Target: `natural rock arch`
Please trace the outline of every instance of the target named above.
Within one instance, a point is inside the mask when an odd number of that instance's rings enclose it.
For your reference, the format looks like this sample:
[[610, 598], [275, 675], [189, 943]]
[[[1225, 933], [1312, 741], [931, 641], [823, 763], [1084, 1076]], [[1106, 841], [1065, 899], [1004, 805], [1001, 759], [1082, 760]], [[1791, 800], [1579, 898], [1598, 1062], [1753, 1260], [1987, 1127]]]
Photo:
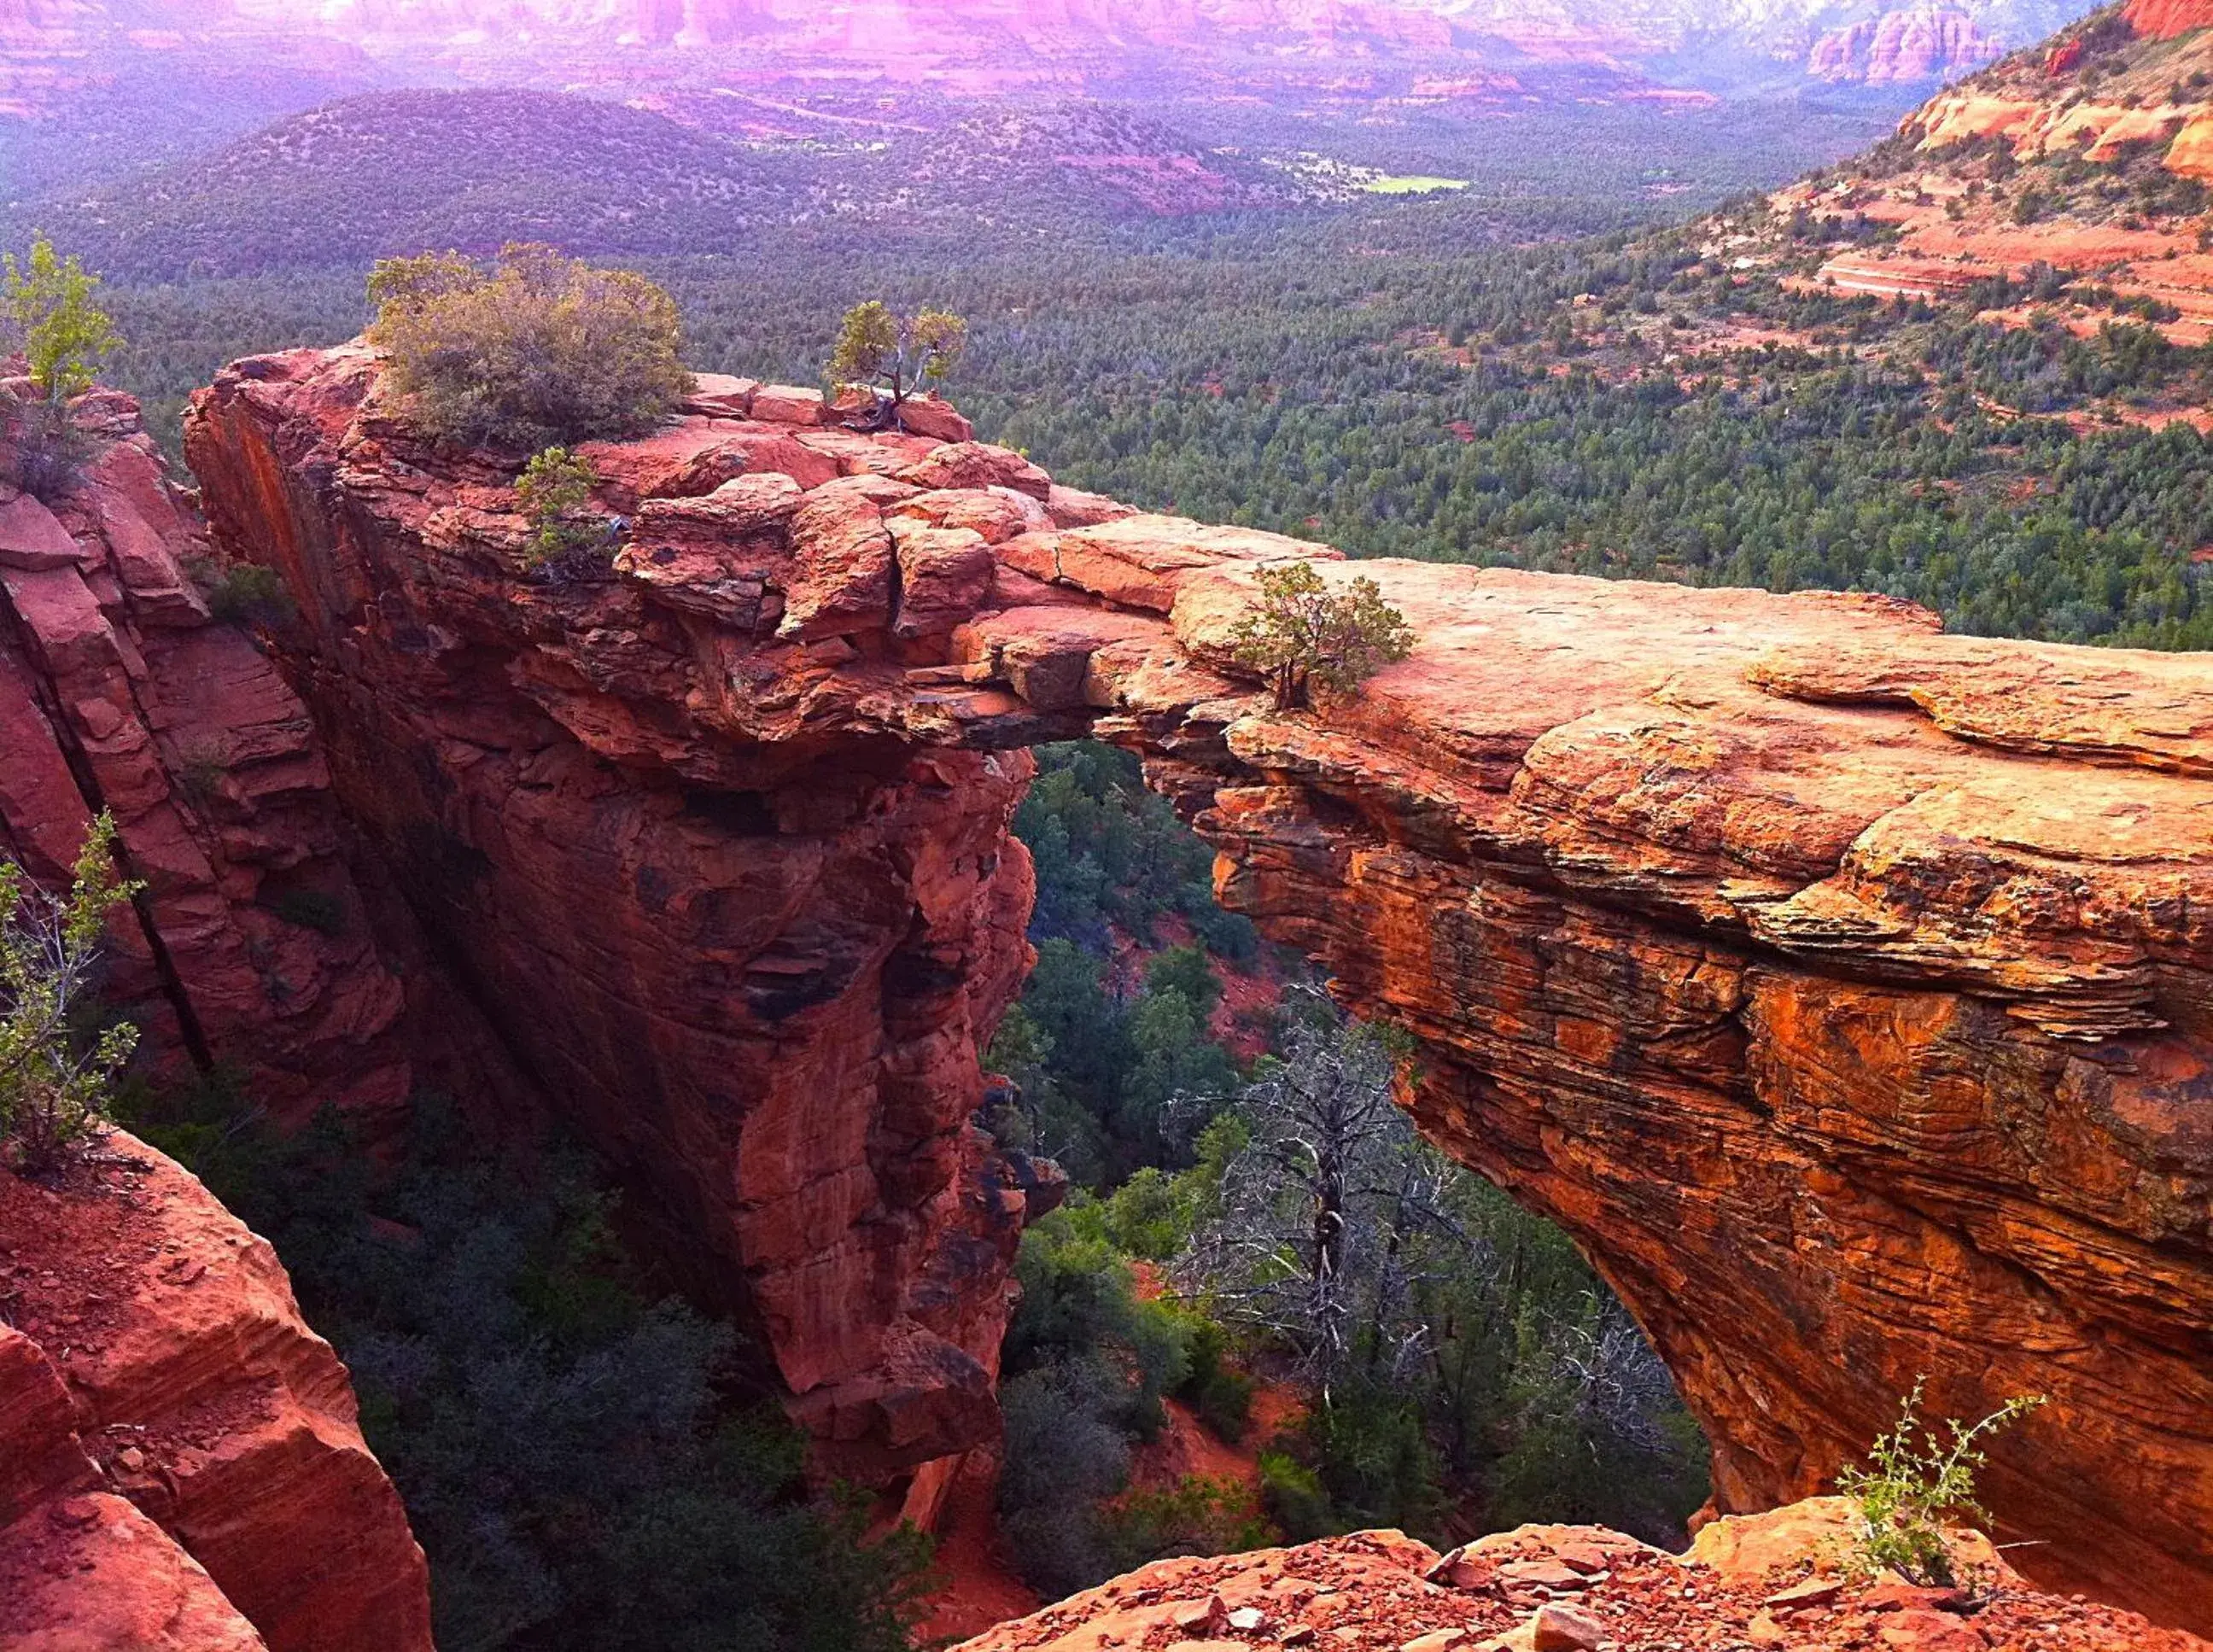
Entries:
[[832, 1466], [907, 1482], [917, 1510], [994, 1421], [990, 1387], [1022, 1190], [967, 1122], [980, 1082], [977, 1051], [1027, 966], [1027, 858], [1006, 831], [1034, 741], [1087, 730], [1125, 745], [1220, 850], [1222, 899], [1325, 962], [1346, 1006], [1413, 1029], [1425, 1052], [1413, 1113], [1439, 1143], [1569, 1228], [1646, 1326], [1715, 1443], [1716, 1502], [1743, 1509], [1810, 1491], [1862, 1449], [1922, 1372], [1940, 1414], [2036, 1389], [2055, 1401], [1992, 1452], [1990, 1500], [2028, 1570], [2200, 1626], [2213, 1618], [2213, 667], [2194, 659], [1946, 637], [1926, 613], [1879, 598], [1689, 589], [1388, 562], [1363, 564], [1416, 625], [1419, 646], [1350, 708], [1288, 718], [1210, 666], [1256, 561], [1336, 553], [1278, 536], [1130, 514], [998, 449], [821, 428], [807, 400], [710, 380], [680, 423], [643, 442], [589, 449], [632, 533], [612, 576], [523, 581], [505, 470], [419, 448], [381, 405], [374, 357], [353, 348], [237, 363], [194, 404], [187, 446], [218, 541], [283, 573], [302, 612], [277, 646], [320, 725], [340, 796], [512, 1049], [610, 1159], [655, 1194], [674, 1255], [753, 1319]]

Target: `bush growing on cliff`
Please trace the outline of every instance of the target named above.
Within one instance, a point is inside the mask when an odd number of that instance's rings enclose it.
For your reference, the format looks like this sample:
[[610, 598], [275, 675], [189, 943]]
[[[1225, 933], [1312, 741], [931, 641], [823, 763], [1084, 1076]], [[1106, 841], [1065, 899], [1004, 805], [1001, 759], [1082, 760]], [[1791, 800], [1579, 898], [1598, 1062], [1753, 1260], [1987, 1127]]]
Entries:
[[662, 288], [635, 272], [598, 269], [540, 245], [507, 246], [488, 267], [453, 252], [380, 260], [369, 278], [369, 296], [378, 310], [366, 336], [387, 354], [388, 382], [426, 433], [458, 442], [530, 449], [595, 437], [633, 435], [649, 429], [673, 411], [692, 382], [679, 359], [680, 330], [676, 305]]
[[834, 386], [860, 386], [879, 392], [887, 421], [896, 421], [899, 407], [909, 395], [926, 387], [936, 387], [951, 374], [966, 347], [966, 324], [958, 314], [926, 308], [905, 317], [897, 314], [881, 301], [871, 300], [852, 307], [844, 316], [827, 371]]
[[21, 262], [11, 253], [0, 261], [0, 356], [21, 350], [34, 394], [30, 399], [0, 407], [0, 451], [6, 454], [6, 479], [43, 501], [52, 502], [70, 490], [89, 452], [89, 443], [71, 418], [67, 402], [92, 386], [100, 363], [120, 343], [109, 318], [90, 298], [100, 277], [83, 270], [76, 257], [62, 258], [45, 235], [39, 235]]
[[190, 570], [202, 591], [212, 618], [233, 624], [279, 625], [296, 618], [297, 609], [280, 574], [266, 565], [247, 562], [233, 562], [217, 568], [211, 561], [204, 561]]
[[1368, 576], [1355, 577], [1340, 594], [1321, 577], [1310, 563], [1300, 562], [1259, 572], [1259, 600], [1238, 622], [1231, 635], [1235, 659], [1267, 677], [1278, 710], [1308, 705], [1316, 692], [1326, 698], [1345, 698], [1384, 664], [1407, 657], [1414, 636], [1403, 614], [1383, 601], [1380, 588]]
[[50, 403], [59, 404], [91, 387], [99, 364], [119, 342], [109, 316], [91, 301], [100, 277], [84, 270], [76, 256], [61, 257], [44, 234], [35, 236], [27, 258], [20, 263], [12, 253], [0, 259], [0, 319], [4, 319], [7, 345], [22, 350], [34, 388]]
[[114, 825], [105, 813], [94, 820], [74, 866], [70, 889], [65, 896], [41, 889], [14, 863], [0, 858], [0, 1155], [35, 1174], [52, 1169], [73, 1143], [97, 1124], [117, 1076], [136, 1045], [136, 1028], [119, 1023], [88, 1039], [75, 1023], [95, 981], [110, 911], [127, 902], [138, 886], [120, 881], [114, 871]]
[[1947, 1526], [1968, 1518], [1986, 1525], [1990, 1517], [1976, 1500], [1975, 1476], [1988, 1460], [1978, 1442], [2046, 1402], [2043, 1396], [2016, 1395], [1972, 1425], [1948, 1419], [1944, 1440], [1917, 1416], [1926, 1380], [1921, 1379], [1904, 1399], [1895, 1429], [1876, 1438], [1866, 1466], [1848, 1466], [1838, 1478], [1838, 1490], [1859, 1505], [1856, 1562], [1868, 1573], [1892, 1570], [1916, 1584], [1949, 1586], [1958, 1582]]
[[516, 483], [516, 495], [529, 529], [525, 544], [525, 562], [534, 570], [609, 543], [608, 521], [589, 512], [591, 492], [600, 479], [590, 463], [564, 447], [548, 447], [533, 456]]

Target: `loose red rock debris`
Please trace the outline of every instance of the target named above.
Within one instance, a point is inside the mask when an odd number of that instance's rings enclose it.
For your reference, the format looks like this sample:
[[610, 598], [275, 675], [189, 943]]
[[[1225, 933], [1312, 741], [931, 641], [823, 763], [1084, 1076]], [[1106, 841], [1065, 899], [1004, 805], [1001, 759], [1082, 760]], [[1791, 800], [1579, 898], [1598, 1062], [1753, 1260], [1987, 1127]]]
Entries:
[[[2207, 1643], [2118, 1608], [2036, 1593], [1998, 1562], [1979, 1565], [1974, 1588], [1922, 1589], [1893, 1581], [1855, 1581], [1838, 1574], [1838, 1547], [1810, 1539], [1778, 1564], [1774, 1542], [1715, 1545], [1720, 1564], [1667, 1552], [1603, 1527], [1532, 1526], [1485, 1538], [1444, 1554], [1389, 1529], [1224, 1558], [1167, 1559], [978, 1637], [959, 1652], [1251, 1652], [1251, 1649], [1314, 1648], [1321, 1652], [2205, 1652]], [[1788, 1529], [1834, 1534], [1834, 1498], [1725, 1527], [1795, 1522]]]

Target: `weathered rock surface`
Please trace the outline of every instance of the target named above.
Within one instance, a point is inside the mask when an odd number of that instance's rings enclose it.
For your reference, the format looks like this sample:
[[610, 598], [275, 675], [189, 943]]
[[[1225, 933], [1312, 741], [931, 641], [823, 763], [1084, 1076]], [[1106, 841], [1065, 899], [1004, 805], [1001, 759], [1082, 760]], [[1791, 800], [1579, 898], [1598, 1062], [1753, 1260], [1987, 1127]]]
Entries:
[[2123, 12], [2137, 36], [2163, 41], [2213, 25], [2213, 7], [2204, 0], [2130, 0]]
[[117, 1132], [52, 1188], [0, 1173], [0, 1645], [58, 1652], [150, 1648], [183, 1652], [430, 1652], [427, 1572], [395, 1491], [361, 1439], [348, 1375], [331, 1348], [302, 1324], [275, 1253], [226, 1212], [197, 1180], [144, 1145]]
[[978, 1053], [1028, 966], [1029, 860], [1007, 829], [1032, 767], [1024, 752], [966, 749], [950, 734], [977, 695], [957, 683], [918, 695], [899, 655], [911, 645], [939, 660], [994, 571], [982, 533], [884, 509], [956, 475], [1044, 482], [1013, 455], [953, 448], [926, 479], [897, 482], [934, 444], [758, 422], [803, 405], [756, 390], [747, 416], [700, 414], [626, 450], [593, 449], [637, 527], [613, 573], [523, 580], [509, 472], [436, 469], [378, 414], [364, 356], [276, 357], [230, 373], [195, 409], [189, 443], [224, 546], [282, 570], [303, 613], [280, 646], [321, 726], [338, 790], [522, 1064], [666, 1224], [671, 1259], [759, 1328], [826, 1467], [881, 1486], [912, 1480], [926, 1503], [950, 1477], [918, 1472], [996, 1436], [995, 1374], [1024, 1195], [972, 1120], [985, 1093]]
[[[724, 554], [640, 521], [614, 572], [524, 577], [508, 467], [436, 462], [398, 435], [378, 400], [374, 359], [353, 350], [241, 363], [200, 398], [188, 438], [222, 542], [283, 571], [307, 618], [287, 660], [328, 735], [340, 794], [407, 869], [418, 911], [466, 960], [479, 994], [594, 1138], [658, 1192], [697, 1254], [743, 1279], [788, 1383], [844, 1464], [899, 1465], [956, 1449], [989, 1427], [988, 1353], [1017, 1199], [990, 1192], [963, 1120], [975, 1094], [974, 1048], [1020, 973], [1026, 869], [1004, 821], [1026, 771], [1008, 748], [1088, 728], [1144, 753], [1149, 775], [1220, 848], [1223, 899], [1324, 960], [1350, 1008], [1411, 1027], [1425, 1051], [1409, 1107], [1433, 1138], [1570, 1229], [1644, 1324], [1715, 1442], [1717, 1505], [1747, 1511], [1812, 1493], [1863, 1451], [1919, 1374], [1936, 1415], [1973, 1415], [2024, 1391], [2053, 1401], [1993, 1446], [1988, 1497], [2025, 1570], [2185, 1623], [2213, 1622], [2213, 666], [2196, 658], [1948, 638], [1927, 613], [1878, 597], [1712, 591], [1386, 562], [1362, 564], [1417, 628], [1417, 651], [1328, 714], [1279, 714], [1222, 668], [1256, 567], [1336, 553], [1277, 535], [1104, 511], [992, 539], [1000, 489], [1052, 507], [1058, 489], [1017, 455], [967, 442], [908, 460], [841, 449], [842, 479], [807, 485], [766, 442], [745, 476], [790, 475], [806, 500], [755, 518]], [[993, 577], [939, 582], [911, 625], [887, 507], [963, 491]], [[651, 439], [625, 488], [754, 436], [745, 418], [699, 417]], [[652, 573], [706, 555], [698, 586]]]
[[1803, 1652], [1868, 1647], [1929, 1652], [2203, 1652], [2206, 1643], [2185, 1632], [2155, 1628], [2137, 1614], [2039, 1594], [1990, 1556], [1988, 1539], [1962, 1533], [1976, 1594], [1850, 1581], [1838, 1575], [1837, 1499], [1711, 1524], [1686, 1556], [1674, 1557], [1604, 1527], [1531, 1525], [1484, 1538], [1443, 1556], [1393, 1529], [1223, 1558], [1164, 1559], [965, 1642], [958, 1652], [1100, 1652], [1100, 1649], [1361, 1647], [1411, 1652], [1600, 1652], [1602, 1648], [1789, 1648]]
[[186, 570], [208, 552], [196, 518], [180, 501], [129, 398], [101, 392], [77, 404], [92, 451], [75, 483], [49, 503], [0, 483], [0, 850], [50, 887], [64, 884], [94, 813], [112, 811], [127, 871], [147, 885], [131, 923], [119, 924], [109, 1001], [141, 1027], [146, 1062], [174, 1070], [218, 1060], [241, 1069], [263, 1103], [300, 1117], [328, 1101], [373, 1120], [405, 1102], [412, 1069], [397, 1040], [404, 991], [378, 956], [341, 844], [341, 825], [307, 710], [241, 629], [214, 620]]

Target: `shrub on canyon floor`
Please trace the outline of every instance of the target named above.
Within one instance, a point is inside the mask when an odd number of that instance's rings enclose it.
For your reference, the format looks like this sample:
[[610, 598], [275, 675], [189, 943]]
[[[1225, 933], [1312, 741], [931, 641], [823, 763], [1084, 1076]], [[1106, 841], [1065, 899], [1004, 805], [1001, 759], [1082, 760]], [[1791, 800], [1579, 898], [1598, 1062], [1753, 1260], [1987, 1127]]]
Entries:
[[540, 245], [509, 245], [487, 265], [454, 252], [380, 260], [369, 278], [369, 296], [378, 310], [366, 336], [387, 354], [388, 382], [426, 434], [455, 442], [529, 450], [593, 437], [637, 435], [668, 416], [692, 386], [692, 377], [679, 361], [680, 328], [675, 303], [659, 285], [632, 271], [598, 269]]
[[70, 888], [65, 895], [41, 889], [14, 863], [0, 858], [0, 1163], [9, 1160], [34, 1174], [52, 1169], [71, 1145], [98, 1125], [116, 1078], [136, 1045], [136, 1029], [124, 1022], [89, 1034], [80, 1026], [99, 972], [109, 912], [129, 899], [138, 886], [120, 881], [114, 868], [114, 825], [105, 813], [94, 822], [75, 864]]
[[1267, 678], [1279, 710], [1308, 705], [1317, 693], [1326, 698], [1345, 698], [1385, 664], [1405, 658], [1412, 648], [1413, 632], [1402, 613], [1385, 602], [1375, 581], [1364, 576], [1352, 579], [1342, 591], [1334, 588], [1306, 561], [1259, 571], [1259, 599], [1239, 621], [1232, 634], [1234, 657]]
[[1838, 1490], [1858, 1504], [1856, 1564], [1864, 1571], [1893, 1570], [1914, 1583], [1948, 1586], [1958, 1581], [1947, 1526], [1967, 1518], [1986, 1524], [1989, 1517], [1976, 1499], [1975, 1476], [1987, 1461], [1979, 1442], [2046, 1401], [2044, 1396], [2018, 1395], [1972, 1425], [1948, 1419], [1943, 1438], [1917, 1415], [1926, 1380], [1922, 1378], [1902, 1400], [1898, 1427], [1876, 1439], [1866, 1467], [1849, 1466], [1838, 1478]]

